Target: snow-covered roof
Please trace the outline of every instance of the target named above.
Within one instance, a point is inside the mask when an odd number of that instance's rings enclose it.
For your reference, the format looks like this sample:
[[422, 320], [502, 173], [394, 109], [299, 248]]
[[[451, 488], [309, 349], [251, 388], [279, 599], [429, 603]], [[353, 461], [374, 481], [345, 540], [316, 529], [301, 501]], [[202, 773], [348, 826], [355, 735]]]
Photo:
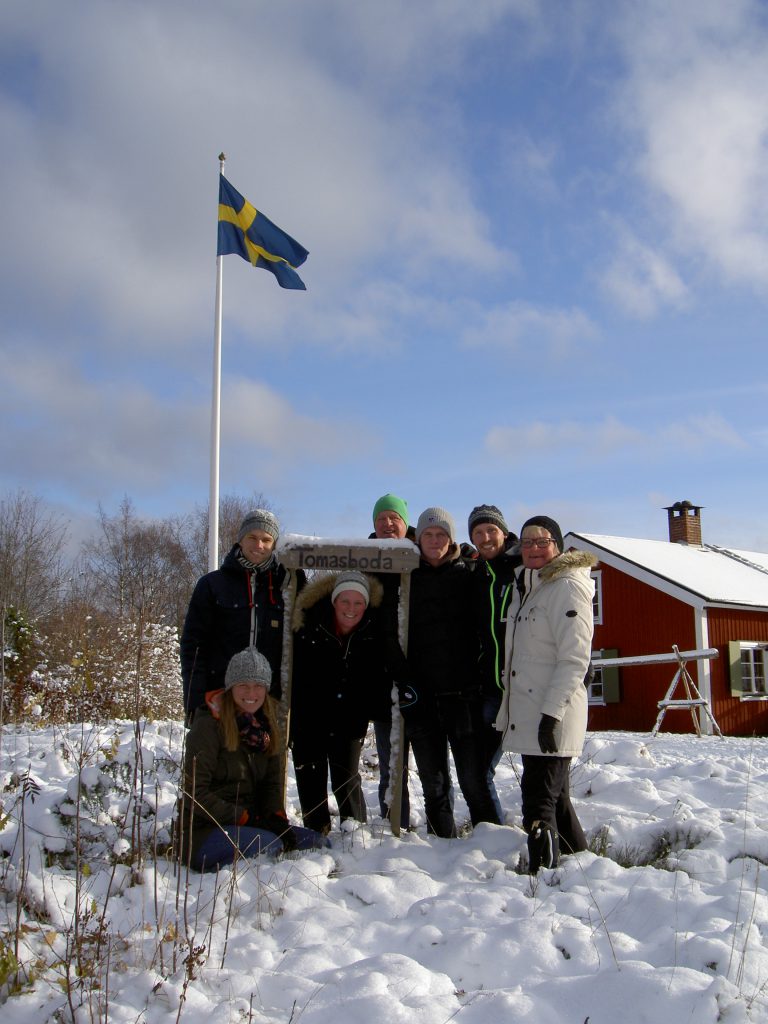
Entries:
[[696, 546], [670, 542], [571, 532], [565, 538], [566, 546], [590, 550], [606, 564], [622, 569], [632, 575], [691, 604], [724, 604], [768, 609], [768, 553], [723, 548], [715, 545]]

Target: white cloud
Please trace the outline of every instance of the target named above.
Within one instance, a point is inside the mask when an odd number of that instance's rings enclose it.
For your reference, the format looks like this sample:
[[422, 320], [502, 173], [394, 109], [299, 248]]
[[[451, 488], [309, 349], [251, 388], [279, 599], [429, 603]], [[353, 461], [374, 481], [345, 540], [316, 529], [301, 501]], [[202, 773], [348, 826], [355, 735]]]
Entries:
[[499, 140], [501, 169], [506, 187], [523, 188], [527, 194], [544, 201], [557, 199], [560, 192], [556, 174], [558, 160], [563, 156], [555, 139], [544, 135], [542, 129], [542, 137], [534, 137], [527, 131], [515, 125], [502, 133]]
[[[95, 383], [70, 365], [64, 356], [39, 361], [32, 347], [27, 353], [8, 349], [3, 355], [5, 382], [0, 419], [0, 460], [7, 485], [41, 476], [52, 484], [65, 484], [89, 500], [125, 492], [143, 495], [186, 481], [206, 481], [198, 490], [206, 490], [210, 447], [210, 401], [158, 394], [141, 385], [107, 379]], [[342, 463], [376, 447], [363, 424], [307, 415], [265, 383], [237, 378], [225, 380], [222, 390], [222, 421], [221, 444], [222, 473], [243, 481], [257, 468], [268, 464], [271, 480], [306, 463]], [[28, 429], [29, 410], [35, 411], [35, 430]]]
[[599, 335], [598, 329], [587, 314], [579, 308], [565, 309], [537, 307], [523, 302], [512, 302], [505, 306], [493, 307], [482, 313], [477, 324], [467, 329], [463, 335], [463, 343], [470, 347], [500, 347], [516, 355], [531, 349], [538, 351], [545, 349], [548, 354], [556, 358], [562, 358], [567, 355], [576, 355], [586, 347], [590, 347]]
[[600, 421], [573, 421], [553, 422], [541, 421], [515, 426], [496, 426], [487, 431], [484, 447], [493, 455], [520, 462], [546, 455], [574, 460], [579, 462], [623, 458], [668, 459], [670, 450], [689, 457], [705, 456], [713, 450], [747, 450], [750, 444], [719, 413], [691, 417], [653, 427], [639, 428], [622, 422], [614, 416], [607, 416]]
[[657, 214], [679, 251], [701, 259], [732, 282], [768, 287], [768, 105], [765, 98], [768, 93], [768, 33], [762, 5], [749, 2], [717, 3], [689, 0], [678, 5], [656, 2], [643, 5], [640, 14], [626, 21], [623, 42], [632, 73], [620, 95], [623, 126], [638, 139], [636, 168], [657, 201]]
[[610, 264], [601, 275], [601, 285], [618, 305], [631, 314], [640, 317], [650, 317], [667, 305], [679, 308], [686, 307], [690, 292], [670, 260], [664, 253], [643, 243], [625, 226], [619, 225], [617, 229], [619, 247]]
[[226, 432], [227, 443], [241, 455], [249, 450], [256, 452], [266, 451], [273, 457], [294, 462], [336, 462], [373, 452], [375, 443], [365, 424], [323, 419], [306, 415], [293, 408], [289, 401], [262, 382], [240, 378], [225, 382], [222, 395], [222, 429]]
[[[0, 15], [5, 37], [1, 52], [26, 54], [35, 67], [35, 91], [0, 89], [0, 122], [6, 158], [0, 169], [5, 244], [0, 259], [0, 282], [16, 296], [46, 292], [48, 316], [74, 315], [83, 303], [100, 318], [104, 349], [132, 338], [133, 346], [176, 351], [213, 312], [217, 154], [223, 147], [229, 155], [226, 173], [242, 193], [312, 251], [304, 273], [310, 293], [285, 296], [266, 275], [242, 266], [225, 294], [225, 313], [237, 326], [250, 327], [258, 315], [258, 337], [266, 342], [356, 291], [373, 267], [395, 282], [441, 269], [446, 279], [505, 272], [515, 258], [492, 241], [490, 226], [460, 162], [453, 159], [455, 112], [411, 104], [405, 114], [399, 101], [418, 77], [447, 71], [435, 37], [450, 42], [454, 69], [465, 57], [468, 38], [522, 5], [487, 0], [459, 21], [401, 5], [399, 12], [412, 31], [390, 14], [377, 16], [381, 38], [361, 12], [347, 24], [348, 4], [334, 8], [345, 24], [340, 34], [312, 4], [300, 5], [307, 24], [295, 32], [295, 12], [262, 17], [250, 4], [225, 4], [209, 10], [181, 4], [82, 5], [78, 19], [54, 3], [43, 21], [30, 9]], [[325, 61], [323, 46], [355, 45], [353, 59], [363, 61], [383, 47], [393, 62], [387, 95], [365, 83], [350, 89], [349, 65]]]

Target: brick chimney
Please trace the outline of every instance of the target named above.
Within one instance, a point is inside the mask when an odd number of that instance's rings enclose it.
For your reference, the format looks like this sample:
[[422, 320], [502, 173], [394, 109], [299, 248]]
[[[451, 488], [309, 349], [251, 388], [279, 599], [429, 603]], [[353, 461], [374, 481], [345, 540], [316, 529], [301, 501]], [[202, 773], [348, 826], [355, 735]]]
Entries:
[[673, 543], [702, 546], [701, 522], [700, 513], [702, 506], [696, 506], [687, 500], [677, 502], [671, 506], [666, 507], [668, 514], [669, 540]]

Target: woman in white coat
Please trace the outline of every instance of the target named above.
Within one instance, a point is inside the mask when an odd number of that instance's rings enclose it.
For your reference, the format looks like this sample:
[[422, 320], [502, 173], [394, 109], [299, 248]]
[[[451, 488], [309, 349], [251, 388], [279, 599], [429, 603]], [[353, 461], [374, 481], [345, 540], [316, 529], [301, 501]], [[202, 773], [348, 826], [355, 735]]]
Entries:
[[534, 875], [540, 867], [556, 867], [561, 849], [567, 853], [587, 849], [586, 839], [569, 797], [569, 772], [571, 757], [581, 754], [587, 723], [587, 694], [584, 681], [590, 665], [593, 630], [593, 581], [589, 572], [597, 561], [589, 552], [563, 552], [563, 537], [557, 522], [545, 516], [534, 516], [523, 525], [520, 542], [523, 565], [516, 571], [516, 587], [507, 618], [503, 700], [495, 725], [502, 733], [502, 749], [521, 753], [523, 762], [522, 789], [523, 828], [528, 832], [529, 872]]

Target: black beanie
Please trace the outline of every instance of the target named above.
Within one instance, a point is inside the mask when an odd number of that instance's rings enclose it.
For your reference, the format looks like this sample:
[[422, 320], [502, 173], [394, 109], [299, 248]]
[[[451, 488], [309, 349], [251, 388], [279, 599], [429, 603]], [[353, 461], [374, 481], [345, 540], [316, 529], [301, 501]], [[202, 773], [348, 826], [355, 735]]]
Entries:
[[529, 526], [536, 526], [547, 530], [556, 543], [560, 553], [563, 553], [564, 549], [563, 535], [557, 522], [549, 517], [542, 515], [537, 515], [529, 518], [522, 526], [520, 535], [522, 539], [525, 528]]
[[471, 540], [473, 530], [477, 525], [486, 524], [490, 524], [498, 527], [505, 535], [509, 535], [509, 528], [499, 508], [493, 505], [483, 505], [475, 506], [469, 515], [468, 520], [468, 535]]

